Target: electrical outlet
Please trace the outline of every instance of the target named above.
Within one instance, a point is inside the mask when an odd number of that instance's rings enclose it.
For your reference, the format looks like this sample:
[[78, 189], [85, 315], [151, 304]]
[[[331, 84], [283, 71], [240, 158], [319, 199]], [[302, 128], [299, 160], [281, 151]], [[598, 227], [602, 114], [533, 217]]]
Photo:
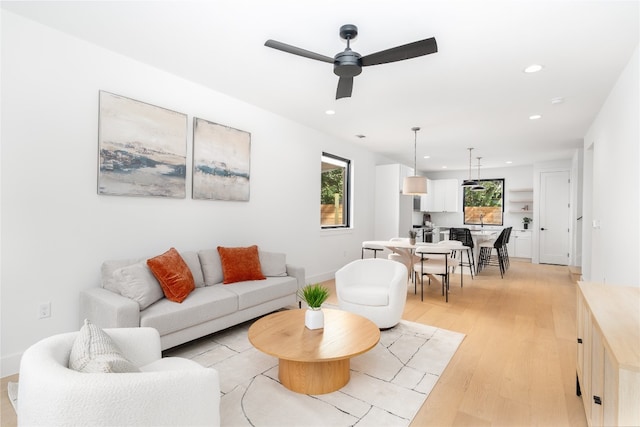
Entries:
[[46, 302], [40, 304], [38, 312], [38, 318], [40, 319], [49, 318], [51, 315], [51, 304], [50, 302]]

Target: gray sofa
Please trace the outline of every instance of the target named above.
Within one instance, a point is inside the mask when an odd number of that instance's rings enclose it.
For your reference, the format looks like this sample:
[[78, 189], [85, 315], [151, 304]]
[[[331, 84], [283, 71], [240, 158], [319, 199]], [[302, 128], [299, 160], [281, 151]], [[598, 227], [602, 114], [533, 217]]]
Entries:
[[104, 261], [101, 271], [101, 287], [87, 289], [80, 292], [80, 319], [89, 319], [95, 324], [103, 328], [126, 327], [153, 327], [160, 333], [162, 350], [164, 350], [288, 306], [298, 306], [297, 290], [305, 286], [305, 273], [303, 268], [288, 265], [284, 254], [264, 251], [258, 251], [262, 272], [266, 279], [223, 284], [223, 272], [220, 258], [216, 249], [180, 253], [192, 273], [196, 287], [183, 302], [178, 303], [165, 299], [161, 289], [159, 295], [154, 283], [155, 278], [146, 268], [146, 258]]

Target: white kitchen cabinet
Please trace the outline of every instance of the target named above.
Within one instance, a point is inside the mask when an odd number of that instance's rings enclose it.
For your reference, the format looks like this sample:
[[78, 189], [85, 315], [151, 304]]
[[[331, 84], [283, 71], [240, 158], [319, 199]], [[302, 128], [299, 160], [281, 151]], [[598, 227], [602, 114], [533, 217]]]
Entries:
[[510, 257], [523, 258], [532, 258], [532, 231], [528, 230], [512, 230], [510, 240], [507, 246], [508, 251]]
[[577, 297], [577, 364], [576, 371], [578, 383], [577, 393], [582, 396], [588, 426], [640, 426], [640, 410], [637, 405], [640, 400], [640, 316], [638, 309], [640, 302], [640, 288], [579, 282]]
[[427, 185], [427, 195], [421, 197], [421, 211], [430, 212], [458, 212], [459, 208], [459, 183], [457, 179], [443, 179], [441, 180], [428, 180]]
[[374, 219], [374, 240], [387, 240], [393, 237], [408, 237], [409, 230], [412, 230], [413, 220], [413, 196], [402, 194], [403, 181], [405, 177], [413, 175], [413, 170], [406, 166], [400, 164], [376, 165], [376, 177]]
[[530, 258], [533, 252], [532, 247], [532, 235], [531, 230], [511, 230], [511, 237], [507, 245], [507, 249], [509, 252], [509, 256], [517, 258]]

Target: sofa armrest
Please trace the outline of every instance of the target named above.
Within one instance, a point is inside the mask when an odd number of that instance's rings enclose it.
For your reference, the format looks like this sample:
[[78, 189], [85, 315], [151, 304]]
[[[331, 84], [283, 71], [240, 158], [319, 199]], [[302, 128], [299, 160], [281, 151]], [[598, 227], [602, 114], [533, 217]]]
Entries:
[[296, 278], [299, 289], [303, 288], [306, 284], [305, 271], [303, 267], [299, 267], [288, 264], [286, 264], [287, 275]]
[[80, 323], [85, 319], [89, 319], [93, 323], [102, 328], [140, 327], [140, 311], [138, 303], [130, 299], [110, 291], [103, 288], [92, 288], [80, 291]]

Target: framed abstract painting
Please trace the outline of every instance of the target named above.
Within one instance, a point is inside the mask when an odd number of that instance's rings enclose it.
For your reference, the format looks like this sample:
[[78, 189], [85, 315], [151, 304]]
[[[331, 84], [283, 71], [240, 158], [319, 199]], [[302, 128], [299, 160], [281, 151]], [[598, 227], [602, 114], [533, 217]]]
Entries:
[[187, 136], [187, 115], [100, 90], [99, 99], [99, 149], [98, 194], [107, 195], [186, 198], [186, 158]]
[[251, 134], [243, 131], [198, 118], [194, 118], [193, 129], [193, 175], [192, 198], [197, 199], [235, 201], [248, 201], [250, 192], [250, 168]]

